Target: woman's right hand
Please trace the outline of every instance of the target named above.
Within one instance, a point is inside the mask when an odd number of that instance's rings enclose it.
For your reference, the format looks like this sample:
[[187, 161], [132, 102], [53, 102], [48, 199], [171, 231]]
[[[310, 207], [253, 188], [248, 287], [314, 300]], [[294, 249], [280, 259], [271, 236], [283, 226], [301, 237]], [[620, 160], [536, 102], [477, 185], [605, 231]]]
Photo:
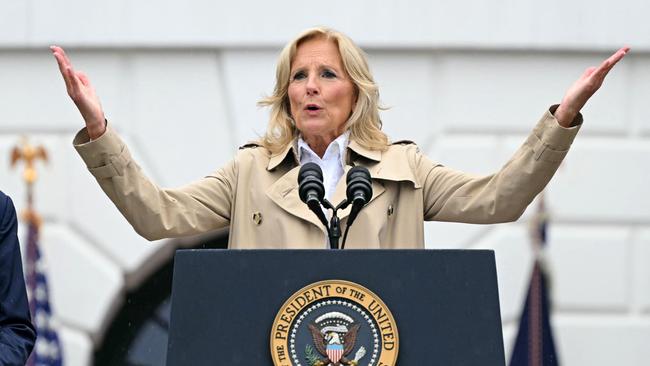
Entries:
[[100, 137], [106, 131], [105, 117], [99, 99], [86, 74], [80, 71], [75, 71], [70, 61], [62, 48], [57, 46], [51, 46], [50, 48], [58, 64], [62, 76], [65, 82], [68, 94], [75, 104], [83, 117], [85, 122], [89, 137], [94, 140]]

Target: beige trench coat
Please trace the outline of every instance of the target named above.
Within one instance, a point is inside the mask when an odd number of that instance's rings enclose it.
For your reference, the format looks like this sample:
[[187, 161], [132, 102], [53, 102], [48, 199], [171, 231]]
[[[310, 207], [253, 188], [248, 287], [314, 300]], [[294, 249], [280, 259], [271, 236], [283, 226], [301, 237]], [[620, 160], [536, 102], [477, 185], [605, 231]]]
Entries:
[[[241, 148], [234, 159], [224, 167], [200, 180], [177, 189], [162, 189], [151, 182], [133, 160], [125, 144], [112, 129], [108, 129], [100, 138], [91, 142], [84, 128], [74, 139], [75, 147], [100, 186], [138, 233], [149, 240], [190, 235], [230, 226], [229, 248], [299, 248], [322, 249], [327, 247], [326, 231], [317, 218], [299, 198], [297, 179], [299, 168], [295, 146], [288, 146], [281, 154], [271, 155], [264, 147], [252, 146]], [[582, 122], [580, 115], [573, 128], [562, 128], [548, 110], [521, 147], [500, 171], [490, 176], [476, 177], [450, 169], [430, 160], [413, 143], [395, 143], [385, 152], [367, 150], [352, 140], [349, 144], [346, 171], [356, 164], [366, 166], [372, 174], [373, 199], [361, 212], [350, 230], [346, 248], [424, 248], [423, 220], [431, 220], [489, 224], [516, 220], [539, 192], [545, 187], [566, 154]], [[331, 202], [336, 204], [345, 198], [345, 179], [341, 178]], [[344, 230], [349, 208], [339, 213]]]

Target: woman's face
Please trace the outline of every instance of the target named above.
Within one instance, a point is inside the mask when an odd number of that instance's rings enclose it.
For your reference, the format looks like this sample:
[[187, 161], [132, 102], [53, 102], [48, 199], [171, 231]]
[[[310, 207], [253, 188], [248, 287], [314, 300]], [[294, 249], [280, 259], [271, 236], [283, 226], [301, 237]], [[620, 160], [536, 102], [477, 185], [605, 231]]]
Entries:
[[316, 138], [331, 141], [343, 133], [345, 123], [351, 114], [356, 101], [355, 88], [345, 70], [336, 43], [322, 38], [315, 38], [303, 42], [299, 46], [292, 62], [288, 92], [291, 114], [298, 128], [306, 139]]

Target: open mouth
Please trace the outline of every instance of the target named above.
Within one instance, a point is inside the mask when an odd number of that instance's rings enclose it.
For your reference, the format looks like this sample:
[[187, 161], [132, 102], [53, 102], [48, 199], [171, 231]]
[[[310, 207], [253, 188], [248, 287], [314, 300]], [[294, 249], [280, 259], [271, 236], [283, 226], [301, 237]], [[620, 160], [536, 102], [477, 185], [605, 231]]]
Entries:
[[305, 108], [306, 110], [311, 111], [316, 111], [321, 109], [318, 105], [314, 104], [308, 104]]

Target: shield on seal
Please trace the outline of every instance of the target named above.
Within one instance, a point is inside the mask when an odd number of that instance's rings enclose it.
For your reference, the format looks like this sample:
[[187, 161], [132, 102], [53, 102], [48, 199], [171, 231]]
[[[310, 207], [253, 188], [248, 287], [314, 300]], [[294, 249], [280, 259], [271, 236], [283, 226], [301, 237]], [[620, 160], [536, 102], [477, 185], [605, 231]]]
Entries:
[[338, 363], [342, 356], [344, 351], [344, 348], [342, 344], [329, 344], [331, 345], [327, 345], [326, 350], [327, 355], [331, 362], [334, 364]]

